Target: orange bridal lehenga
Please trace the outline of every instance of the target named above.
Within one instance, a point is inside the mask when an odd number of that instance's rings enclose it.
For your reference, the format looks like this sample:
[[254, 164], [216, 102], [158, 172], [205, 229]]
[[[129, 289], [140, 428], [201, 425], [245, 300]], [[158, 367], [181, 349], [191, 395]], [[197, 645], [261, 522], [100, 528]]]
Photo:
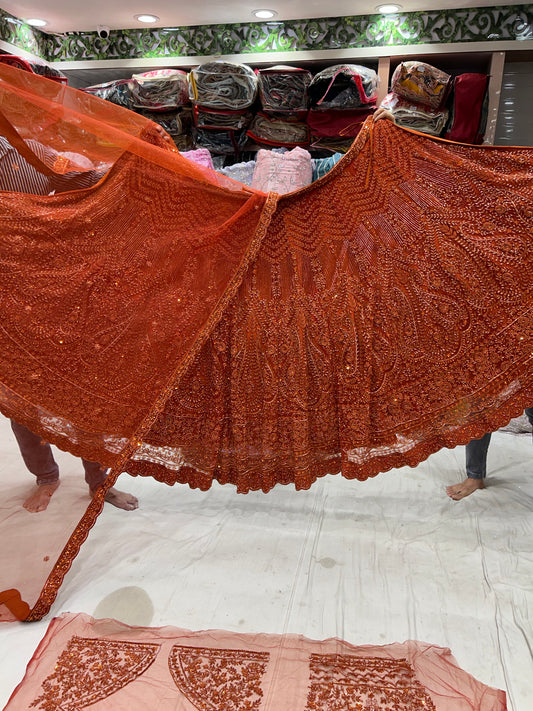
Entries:
[[104, 175], [93, 187], [42, 196], [5, 191], [0, 194], [0, 410], [61, 448], [111, 468], [112, 472], [79, 521], [68, 524], [70, 537], [43, 556], [45, 585], [25, 595], [23, 581], [2, 580], [0, 599], [16, 617], [42, 617], [101, 508], [105, 491], [122, 471], [206, 490], [215, 481], [232, 484], [241, 493], [290, 483], [303, 490], [328, 473], [363, 479], [394, 467], [416, 464], [441, 447], [452, 447], [500, 426], [533, 402], [532, 244], [533, 148], [473, 148], [398, 129], [387, 121], [367, 122], [347, 155], [322, 180], [286, 196], [260, 193], [187, 161], [154, 133], [154, 125], [146, 119], [98, 99], [7, 66], [0, 66], [1, 128], [5, 136], [29, 161], [34, 160], [24, 139], [31, 138], [59, 153], [54, 165], [35, 164], [39, 170], [72, 174], [88, 161]]

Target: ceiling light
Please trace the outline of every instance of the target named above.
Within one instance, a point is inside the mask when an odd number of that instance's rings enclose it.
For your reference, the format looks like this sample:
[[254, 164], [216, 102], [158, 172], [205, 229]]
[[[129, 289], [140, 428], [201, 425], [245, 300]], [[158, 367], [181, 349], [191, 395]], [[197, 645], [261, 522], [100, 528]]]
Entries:
[[254, 16], [260, 19], [270, 19], [276, 16], [277, 12], [267, 9], [259, 9], [257, 10], [253, 10], [252, 13]]
[[401, 9], [401, 5], [393, 4], [384, 4], [376, 7], [376, 10], [382, 14], [393, 14], [397, 12]]
[[36, 27], [43, 27], [47, 25], [48, 24], [46, 20], [36, 18], [32, 18], [27, 20], [26, 23], [31, 26]]
[[154, 23], [158, 21], [159, 17], [154, 15], [148, 14], [139, 14], [134, 16], [137, 21], [144, 23]]

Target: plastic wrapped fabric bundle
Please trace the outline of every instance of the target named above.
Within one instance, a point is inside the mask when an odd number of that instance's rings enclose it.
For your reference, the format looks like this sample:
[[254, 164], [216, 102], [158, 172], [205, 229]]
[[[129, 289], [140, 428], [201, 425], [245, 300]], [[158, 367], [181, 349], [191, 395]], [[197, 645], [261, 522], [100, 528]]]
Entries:
[[274, 118], [264, 114], [258, 113], [253, 120], [248, 132], [248, 137], [257, 142], [271, 145], [282, 146], [308, 146], [310, 141], [309, 129], [306, 123], [288, 118], [282, 119], [278, 118]]
[[132, 105], [132, 99], [129, 80], [126, 79], [122, 80], [116, 80], [84, 88], [81, 90], [93, 96], [109, 101], [115, 105], [130, 109]]
[[426, 105], [413, 103], [391, 92], [385, 97], [380, 106], [389, 110], [393, 114], [395, 121], [398, 125], [432, 135], [436, 136], [440, 136], [444, 130], [447, 124], [449, 113], [447, 109], [438, 110], [432, 109]]
[[247, 135], [245, 127], [241, 130], [223, 129], [214, 129], [208, 128], [194, 127], [194, 143], [197, 148], [206, 148], [211, 152], [216, 154], [231, 155], [236, 155], [243, 150], [247, 142]]
[[11, 66], [31, 72], [62, 83], [67, 83], [67, 76], [62, 72], [56, 68], [46, 63], [35, 58], [30, 59], [8, 54], [0, 55], [0, 63], [6, 64]]
[[257, 71], [259, 94], [263, 110], [272, 112], [283, 111], [299, 111], [308, 109], [308, 88], [312, 78], [311, 72], [300, 68], [281, 65], [278, 65]]
[[180, 155], [152, 122], [132, 112], [38, 76], [0, 65], [1, 130], [16, 149], [44, 174], [69, 173], [70, 159], [43, 163], [26, 142], [35, 137], [50, 151], [78, 154], [108, 171], [95, 186], [47, 195], [0, 191], [0, 410], [56, 446], [112, 469], [88, 506], [75, 490], [54, 529], [45, 512], [31, 518], [2, 481], [0, 526], [2, 581], [0, 619], [37, 619], [48, 611], [63, 579], [100, 512], [106, 493], [122, 472], [207, 490], [216, 482], [233, 485], [241, 493], [287, 484], [303, 490], [328, 473], [361, 480], [398, 466], [415, 465], [442, 447], [453, 447], [498, 428], [533, 402], [533, 315], [531, 230], [533, 225], [533, 149], [456, 144], [402, 129], [386, 121], [366, 122], [345, 158], [319, 182], [286, 195], [267, 194], [195, 165]]
[[239, 130], [247, 127], [252, 119], [252, 113], [246, 110], [233, 110], [211, 109], [196, 105], [194, 108], [194, 118], [195, 126], [202, 128], [229, 129]]
[[400, 63], [393, 73], [391, 80], [391, 91], [405, 99], [429, 106], [434, 109], [442, 107], [448, 95], [451, 85], [451, 76], [445, 72], [431, 65], [415, 60]]
[[252, 105], [257, 95], [257, 79], [253, 70], [245, 64], [236, 64], [228, 62], [209, 62], [192, 69], [189, 75], [190, 85], [190, 97], [196, 104], [207, 107], [225, 109], [244, 109]]
[[309, 86], [310, 106], [335, 109], [345, 109], [358, 108], [375, 102], [377, 94], [378, 77], [375, 71], [361, 65], [341, 64], [326, 68], [314, 76]]
[[363, 109], [328, 109], [324, 110], [318, 109], [313, 109], [309, 111], [307, 118], [307, 122], [312, 135], [319, 138], [326, 137], [333, 137], [354, 138], [359, 132], [366, 119], [374, 113], [374, 107]]
[[174, 69], [163, 69], [132, 75], [130, 82], [130, 88], [132, 99], [132, 105], [137, 108], [145, 108], [153, 110], [164, 110], [175, 109], [189, 104], [187, 72]]
[[190, 134], [192, 126], [192, 113], [189, 107], [185, 109], [161, 112], [157, 111], [142, 111], [142, 115], [161, 126], [168, 134], [174, 137], [189, 133]]
[[193, 149], [194, 145], [194, 141], [192, 133], [184, 133], [172, 137], [176, 148], [180, 151], [185, 151]]

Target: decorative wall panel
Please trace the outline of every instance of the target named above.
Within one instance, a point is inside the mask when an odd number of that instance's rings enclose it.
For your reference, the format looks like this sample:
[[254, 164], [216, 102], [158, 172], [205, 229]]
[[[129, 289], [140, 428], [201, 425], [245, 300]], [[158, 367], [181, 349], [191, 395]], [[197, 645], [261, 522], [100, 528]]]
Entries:
[[103, 40], [94, 32], [78, 32], [61, 35], [50, 35], [29, 27], [21, 21], [0, 10], [0, 32], [2, 39], [51, 61], [74, 61], [161, 58], [251, 54], [265, 54], [272, 52], [336, 50], [428, 44], [512, 41], [533, 39], [533, 4], [500, 7], [478, 8], [406, 13], [386, 16], [377, 14], [345, 17], [254, 23], [147, 29], [112, 30], [108, 38]]

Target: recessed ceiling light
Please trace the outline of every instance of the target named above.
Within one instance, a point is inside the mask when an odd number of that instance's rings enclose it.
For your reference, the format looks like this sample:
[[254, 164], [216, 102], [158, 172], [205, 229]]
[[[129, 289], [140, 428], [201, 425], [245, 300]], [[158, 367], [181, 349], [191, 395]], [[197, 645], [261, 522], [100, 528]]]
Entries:
[[382, 14], [393, 14], [397, 12], [401, 9], [401, 5], [393, 4], [384, 4], [376, 7], [376, 10]]
[[257, 10], [253, 10], [252, 13], [254, 16], [260, 19], [270, 19], [276, 16], [277, 12], [267, 9], [259, 9]]
[[48, 24], [46, 20], [35, 18], [31, 18], [26, 21], [27, 24], [34, 27], [43, 27], [47, 25]]
[[137, 21], [144, 23], [154, 23], [158, 21], [159, 17], [154, 15], [148, 14], [139, 14], [134, 16]]

